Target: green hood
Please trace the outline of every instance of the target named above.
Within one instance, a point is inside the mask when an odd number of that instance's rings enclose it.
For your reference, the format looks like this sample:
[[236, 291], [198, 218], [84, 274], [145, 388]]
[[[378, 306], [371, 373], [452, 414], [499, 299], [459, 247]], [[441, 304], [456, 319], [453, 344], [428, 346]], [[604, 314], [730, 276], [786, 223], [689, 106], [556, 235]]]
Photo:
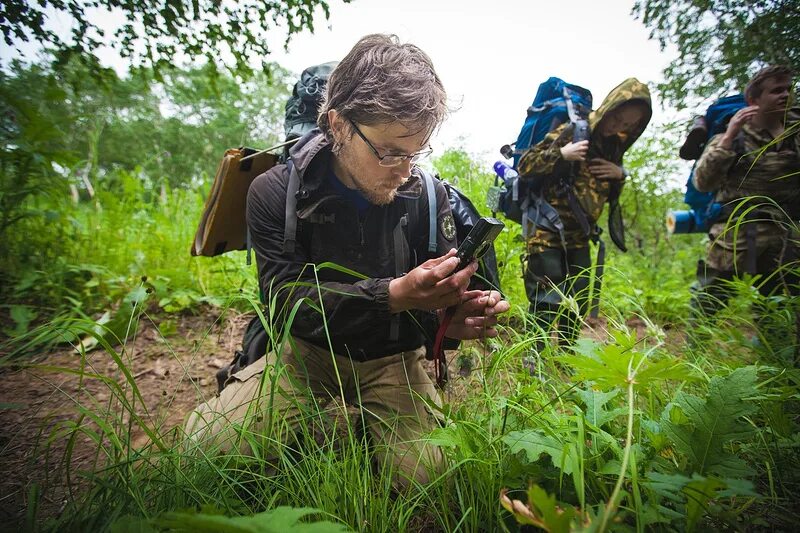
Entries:
[[[621, 138], [619, 158], [641, 135], [652, 117], [652, 106], [650, 92], [647, 86], [635, 78], [628, 78], [610, 91], [598, 109], [592, 112], [589, 117], [590, 128], [594, 132], [601, 121], [609, 112], [626, 102], [639, 100], [645, 103], [648, 111], [645, 116], [634, 129]], [[613, 161], [616, 157], [612, 157], [608, 159]]]

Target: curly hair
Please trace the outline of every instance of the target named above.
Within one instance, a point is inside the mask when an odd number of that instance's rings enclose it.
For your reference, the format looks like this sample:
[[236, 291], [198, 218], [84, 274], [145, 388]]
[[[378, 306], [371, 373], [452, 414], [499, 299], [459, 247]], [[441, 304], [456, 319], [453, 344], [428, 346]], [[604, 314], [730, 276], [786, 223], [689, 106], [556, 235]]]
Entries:
[[763, 68], [755, 74], [748, 83], [744, 91], [745, 99], [749, 102], [754, 98], [760, 97], [762, 90], [762, 85], [766, 80], [775, 78], [780, 79], [792, 79], [793, 73], [789, 66], [781, 65], [774, 65]]
[[332, 139], [328, 110], [335, 110], [345, 118], [370, 126], [398, 121], [414, 132], [425, 132], [429, 135], [441, 124], [448, 112], [446, 92], [429, 56], [414, 44], [400, 44], [397, 35], [371, 34], [361, 38], [333, 71], [329, 79], [317, 121], [318, 125], [328, 138]]

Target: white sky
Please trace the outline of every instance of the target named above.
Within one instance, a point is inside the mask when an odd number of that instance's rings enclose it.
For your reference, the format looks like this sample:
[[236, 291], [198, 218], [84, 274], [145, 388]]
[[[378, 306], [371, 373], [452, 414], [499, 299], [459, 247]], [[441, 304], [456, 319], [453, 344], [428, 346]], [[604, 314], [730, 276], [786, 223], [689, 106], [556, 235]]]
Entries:
[[[541, 0], [496, 0], [489, 2], [466, 0], [354, 0], [350, 5], [338, 0], [330, 0], [330, 18], [326, 21], [320, 8], [317, 13], [315, 34], [306, 31], [294, 36], [286, 52], [282, 46], [285, 35], [279, 28], [273, 31], [271, 60], [299, 74], [306, 66], [342, 58], [360, 37], [369, 33], [395, 33], [405, 42], [412, 42], [427, 52], [442, 80], [455, 110], [432, 141], [437, 154], [449, 146], [462, 146], [474, 156], [489, 164], [500, 157], [499, 146], [515, 140], [538, 85], [552, 75], [592, 90], [596, 108], [608, 91], [631, 75], [652, 86], [670, 60], [670, 53], [661, 52], [656, 42], [648, 39], [648, 30], [631, 16], [632, 0], [577, 0], [556, 2]], [[124, 71], [123, 64], [114, 51], [102, 49], [97, 52], [109, 65]], [[667, 116], [654, 95], [654, 116], [650, 128], [665, 120]], [[70, 22], [60, 17], [49, 21], [56, 31], [65, 31]], [[0, 59], [15, 55], [2, 44]], [[107, 24], [120, 23], [121, 17], [106, 16]], [[22, 50], [29, 54], [35, 47], [27, 45]], [[668, 110], [669, 118], [674, 118], [674, 111]]]
[[[648, 40], [648, 30], [631, 16], [632, 0], [574, 0], [569, 2], [498, 0], [483, 2], [448, 0], [356, 0], [348, 5], [335, 0], [330, 3], [330, 18], [326, 27], [321, 16], [314, 34], [306, 32], [293, 38], [286, 53], [277, 45], [272, 60], [298, 73], [311, 64], [340, 59], [362, 35], [370, 33], [396, 33], [402, 41], [416, 44], [429, 54], [453, 104], [458, 108], [444, 124], [432, 144], [438, 153], [447, 146], [461, 145], [474, 155], [487, 162], [499, 159], [499, 146], [515, 140], [539, 83], [554, 75], [592, 90], [596, 108], [605, 95], [622, 80], [633, 76], [648, 84], [661, 79], [661, 72], [671, 57], [660, 51], [657, 42]], [[665, 114], [656, 100], [652, 126], [665, 119]]]

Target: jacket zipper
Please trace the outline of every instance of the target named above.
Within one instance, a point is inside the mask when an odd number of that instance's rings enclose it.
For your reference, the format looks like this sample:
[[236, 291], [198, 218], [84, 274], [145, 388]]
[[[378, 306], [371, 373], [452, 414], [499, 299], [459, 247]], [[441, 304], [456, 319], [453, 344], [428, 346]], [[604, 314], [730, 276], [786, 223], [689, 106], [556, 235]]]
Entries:
[[367, 214], [365, 213], [363, 220], [361, 215], [356, 207], [356, 217], [358, 221], [359, 234], [360, 238], [360, 245], [362, 249], [365, 244], [364, 226], [364, 222], [366, 219]]

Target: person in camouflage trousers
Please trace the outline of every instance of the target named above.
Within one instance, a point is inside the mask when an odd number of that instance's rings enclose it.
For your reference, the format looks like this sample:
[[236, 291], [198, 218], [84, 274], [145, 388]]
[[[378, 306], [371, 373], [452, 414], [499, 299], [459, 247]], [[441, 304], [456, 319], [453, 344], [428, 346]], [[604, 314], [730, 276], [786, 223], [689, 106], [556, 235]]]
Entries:
[[[591, 134], [588, 140], [573, 142], [574, 124], [567, 123], [550, 132], [543, 140], [523, 154], [518, 165], [521, 177], [532, 181], [534, 187], [541, 183], [539, 197], [553, 207], [563, 225], [563, 231], [554, 231], [553, 225], [534, 218], [528, 222], [527, 263], [524, 277], [530, 312], [537, 324], [547, 331], [555, 327], [563, 340], [570, 344], [578, 336], [580, 319], [589, 309], [589, 269], [591, 265], [589, 242], [599, 240], [598, 220], [606, 202], [610, 204], [609, 223], [612, 240], [624, 251], [625, 247], [618, 199], [627, 174], [622, 167], [622, 159], [625, 152], [643, 133], [652, 115], [650, 92], [647, 86], [634, 78], [629, 78], [612, 90], [598, 109], [590, 114], [589, 123]], [[577, 304], [577, 308], [561, 305], [564, 296], [572, 297]]]
[[[717, 135], [710, 140], [695, 168], [693, 182], [699, 192], [716, 191], [715, 201], [723, 205], [722, 215], [709, 231], [709, 242], [706, 259], [699, 261], [692, 299], [694, 318], [714, 314], [727, 302], [731, 293], [730, 281], [745, 274], [760, 275], [755, 284], [762, 296], [771, 296], [784, 289], [794, 296], [798, 293], [797, 259], [798, 255], [798, 222], [800, 214], [800, 109], [791, 106], [792, 73], [788, 67], [772, 66], [761, 70], [750, 81], [745, 90], [746, 107], [738, 111], [731, 119], [725, 132]], [[763, 321], [763, 315], [757, 311], [757, 320]]]

